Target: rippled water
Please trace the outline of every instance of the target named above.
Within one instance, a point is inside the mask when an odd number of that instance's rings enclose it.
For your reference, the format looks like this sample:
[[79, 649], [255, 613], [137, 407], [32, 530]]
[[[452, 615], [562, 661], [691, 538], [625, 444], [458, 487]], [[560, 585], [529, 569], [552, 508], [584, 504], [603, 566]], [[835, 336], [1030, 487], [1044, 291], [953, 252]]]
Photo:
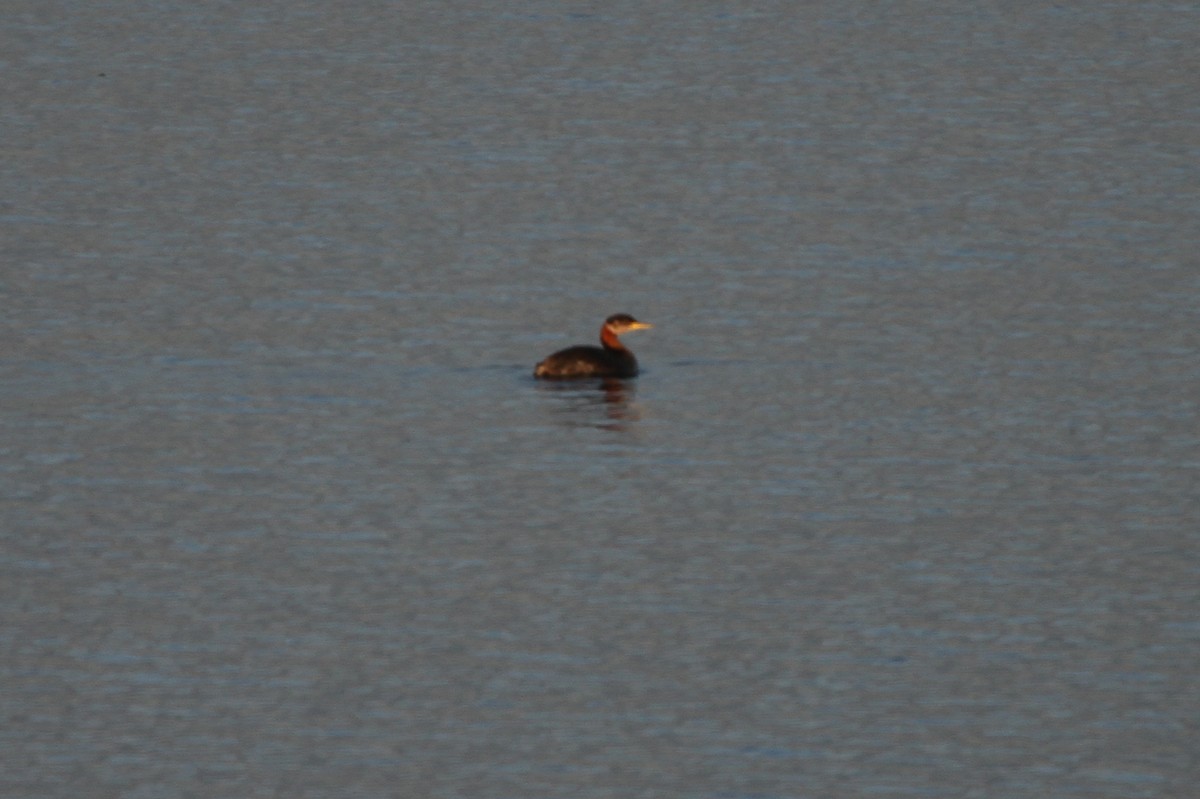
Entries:
[[[816, 3], [760, 9], [672, 4], [236, 5], [116, 2], [102, 5], [18, 4], [1, 32], [6, 98], [0, 173], [5, 345], [0, 361], [2, 791], [9, 796], [863, 797], [1190, 797], [1197, 780], [1200, 534], [1198, 391], [1200, 110], [1194, 99], [1200, 26], [1195, 7], [1166, 3]], [[594, 341], [602, 318], [620, 310], [657, 325], [627, 338], [644, 367], [637, 381], [561, 385], [533, 381], [532, 364], [558, 347]]]

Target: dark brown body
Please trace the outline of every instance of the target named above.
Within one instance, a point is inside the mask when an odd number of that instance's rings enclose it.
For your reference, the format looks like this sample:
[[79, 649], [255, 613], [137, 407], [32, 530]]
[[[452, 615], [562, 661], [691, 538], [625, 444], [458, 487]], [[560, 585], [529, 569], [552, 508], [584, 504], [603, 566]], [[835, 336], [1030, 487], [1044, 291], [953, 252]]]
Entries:
[[595, 377], [628, 378], [636, 376], [638, 372], [638, 363], [632, 352], [622, 344], [618, 335], [628, 331], [648, 328], [652, 326], [637, 321], [627, 314], [619, 314], [607, 318], [600, 332], [601, 347], [581, 345], [568, 348], [550, 355], [535, 367], [534, 377], [546, 379], [571, 379]]

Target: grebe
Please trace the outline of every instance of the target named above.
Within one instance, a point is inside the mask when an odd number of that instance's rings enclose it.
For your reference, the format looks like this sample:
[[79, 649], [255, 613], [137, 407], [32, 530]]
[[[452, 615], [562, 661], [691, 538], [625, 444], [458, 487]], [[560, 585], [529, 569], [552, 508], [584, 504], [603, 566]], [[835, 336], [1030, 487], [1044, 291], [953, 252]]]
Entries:
[[630, 331], [652, 328], [651, 324], [640, 322], [627, 314], [617, 314], [607, 318], [600, 332], [601, 347], [580, 345], [561, 350], [547, 357], [535, 367], [534, 378], [559, 379], [601, 377], [628, 378], [638, 374], [638, 365], [633, 353], [622, 344], [617, 336]]

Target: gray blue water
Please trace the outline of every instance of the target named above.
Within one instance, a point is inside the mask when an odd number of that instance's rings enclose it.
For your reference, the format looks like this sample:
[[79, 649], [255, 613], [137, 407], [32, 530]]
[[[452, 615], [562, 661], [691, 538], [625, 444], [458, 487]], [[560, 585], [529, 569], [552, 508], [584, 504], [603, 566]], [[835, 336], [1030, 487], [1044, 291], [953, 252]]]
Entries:
[[[1200, 102], [1200, 14], [1192, 4], [1161, 2], [650, 4], [24, 2], [0, 26], [0, 288], [4, 307], [0, 381], [0, 795], [18, 797], [850, 798], [1191, 797], [1200, 778], [1200, 424]], [[607, 385], [534, 382], [532, 364], [560, 346], [594, 342], [601, 320], [622, 311], [656, 325], [627, 339], [644, 367], [639, 379]]]

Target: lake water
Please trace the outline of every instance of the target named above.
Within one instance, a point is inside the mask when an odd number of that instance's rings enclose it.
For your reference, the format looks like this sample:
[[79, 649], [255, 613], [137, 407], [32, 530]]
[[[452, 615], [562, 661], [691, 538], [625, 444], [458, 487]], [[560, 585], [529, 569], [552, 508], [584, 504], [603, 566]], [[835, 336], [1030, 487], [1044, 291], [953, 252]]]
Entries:
[[[16, 3], [0, 31], [4, 103], [0, 197], [4, 347], [0, 357], [0, 752], [0, 794], [17, 797], [704, 797], [714, 799], [809, 797], [1192, 797], [1200, 777], [1200, 260], [1200, 13], [1194, 4], [1158, 2], [698, 4], [141, 2]], [[656, 325], [628, 337], [644, 373], [622, 384], [544, 384], [530, 378], [533, 363], [558, 347], [595, 341], [601, 320], [622, 311]]]

